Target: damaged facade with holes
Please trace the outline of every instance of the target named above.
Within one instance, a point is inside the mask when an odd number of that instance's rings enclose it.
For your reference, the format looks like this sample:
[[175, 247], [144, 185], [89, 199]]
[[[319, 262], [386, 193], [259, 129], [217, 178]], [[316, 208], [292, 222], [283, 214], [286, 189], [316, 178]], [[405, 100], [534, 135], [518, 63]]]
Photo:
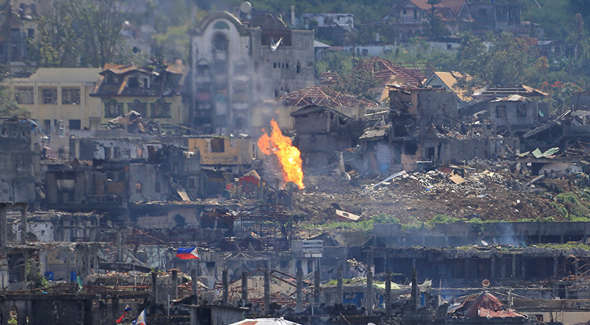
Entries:
[[495, 136], [484, 127], [475, 127], [470, 123], [461, 122], [457, 109], [457, 101], [454, 93], [440, 89], [409, 87], [388, 86], [390, 102], [390, 111], [365, 116], [365, 130], [360, 139], [368, 159], [366, 165], [361, 170], [372, 173], [385, 173], [389, 171], [412, 170], [427, 162], [444, 164], [457, 163], [477, 157], [483, 159], [518, 151], [520, 146], [518, 138]]
[[252, 109], [254, 103], [306, 87], [313, 86], [315, 69], [314, 43], [314, 32], [306, 30], [292, 30], [280, 19], [269, 14], [254, 14], [249, 21], [243, 21], [226, 11], [206, 16], [191, 33], [193, 96], [192, 108], [190, 118], [194, 128], [204, 134], [215, 133], [250, 133], [253, 118]]
[[295, 120], [296, 141], [294, 145], [298, 147], [302, 152], [303, 166], [324, 166], [330, 163], [334, 160], [334, 151], [343, 151], [349, 148], [355, 147], [358, 143], [358, 139], [362, 132], [362, 125], [360, 120], [350, 117], [331, 108], [320, 106], [311, 105], [302, 108], [290, 114]]
[[0, 169], [2, 172], [0, 178], [0, 202], [26, 202], [30, 204], [34, 203], [37, 196], [36, 184], [41, 182], [40, 157], [40, 143], [38, 130], [33, 122], [25, 120], [16, 122], [6, 122], [0, 124]]
[[490, 134], [498, 134], [507, 137], [521, 136], [525, 133], [549, 121], [549, 104], [543, 100], [549, 95], [539, 90], [523, 85], [515, 85], [513, 86], [507, 86], [487, 87], [473, 94], [478, 101], [468, 106], [462, 108], [458, 113], [462, 116], [472, 116], [472, 119], [476, 120], [486, 127]]
[[61, 165], [49, 165], [46, 175], [46, 203], [49, 208], [58, 208], [66, 210], [121, 210], [143, 202], [191, 201], [203, 195], [204, 191], [201, 175], [199, 152], [188, 152], [183, 148], [159, 142], [123, 139], [95, 139], [79, 142], [80, 161], [74, 160], [71, 164]]
[[[107, 63], [99, 74], [99, 80], [90, 96], [100, 98], [103, 106], [104, 112], [102, 124], [106, 125], [111, 122], [119, 126], [123, 126], [130, 131], [136, 130], [136, 124], [128, 118], [127, 120], [111, 120], [128, 115], [133, 112], [132, 116], [139, 116], [146, 123], [151, 120], [158, 132], [164, 132], [170, 134], [184, 134], [181, 127], [188, 119], [188, 112], [183, 103], [181, 92], [185, 77], [185, 70], [181, 63], [173, 64], [159, 69], [143, 68], [130, 64], [117, 64]], [[147, 132], [146, 127], [142, 126], [138, 127], [140, 132]]]

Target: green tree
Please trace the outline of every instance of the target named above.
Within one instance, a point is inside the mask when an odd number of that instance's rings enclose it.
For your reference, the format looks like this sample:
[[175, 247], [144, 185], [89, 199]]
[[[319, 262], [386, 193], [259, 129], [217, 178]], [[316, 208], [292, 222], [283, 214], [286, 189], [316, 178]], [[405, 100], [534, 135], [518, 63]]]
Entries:
[[35, 40], [29, 45], [29, 60], [35, 62], [42, 67], [75, 67], [79, 65], [79, 61], [80, 55], [83, 50], [82, 36], [82, 32], [75, 29], [77, 10], [67, 2], [61, 1], [55, 3], [53, 13], [40, 16], [38, 21], [37, 36]]
[[15, 91], [8, 87], [0, 85], [0, 117], [4, 118], [21, 117], [28, 117], [28, 112], [20, 108], [17, 103], [17, 95], [18, 95]]
[[527, 73], [533, 66], [537, 59], [532, 54], [529, 46], [525, 40], [514, 38], [511, 34], [505, 33], [498, 35], [491, 34], [487, 35], [489, 50], [482, 40], [471, 35], [463, 35], [458, 55], [459, 59], [459, 70], [470, 75], [472, 79], [468, 81], [464, 81], [459, 84], [460, 87], [471, 90], [488, 85], [504, 85], [528, 83]]
[[68, 0], [72, 2], [78, 13], [78, 25], [82, 32], [82, 37], [83, 45], [86, 50], [82, 57], [83, 66], [102, 67], [106, 63], [114, 61], [122, 39], [121, 32], [122, 25], [125, 20], [123, 14], [123, 1], [119, 0]]
[[436, 37], [437, 35], [437, 29], [440, 28], [440, 20], [436, 14], [436, 10], [435, 5], [440, 3], [442, 1], [440, 0], [427, 0], [427, 5], [428, 3], [431, 7], [430, 12], [430, 17], [429, 21], [430, 27], [430, 34], [432, 38]]
[[105, 63], [114, 62], [126, 54], [124, 50], [129, 50], [121, 34], [121, 29], [127, 13], [123, 9], [133, 10], [135, 2], [122, 0], [57, 0], [54, 4], [54, 10], [44, 13], [39, 19], [37, 40], [30, 44], [31, 60], [35, 61], [41, 67], [72, 67], [79, 66], [102, 67]]

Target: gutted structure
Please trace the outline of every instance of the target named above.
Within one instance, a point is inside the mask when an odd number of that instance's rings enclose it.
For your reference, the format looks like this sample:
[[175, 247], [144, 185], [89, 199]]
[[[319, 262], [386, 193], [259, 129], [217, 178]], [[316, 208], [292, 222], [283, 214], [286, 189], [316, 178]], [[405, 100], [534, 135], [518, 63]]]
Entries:
[[325, 107], [312, 105], [300, 109], [290, 114], [295, 120], [295, 129], [297, 134], [296, 141], [296, 145], [303, 153], [304, 166], [325, 166], [335, 151], [343, 151], [349, 148], [356, 146], [358, 139], [362, 132], [362, 125], [359, 119], [354, 119], [335, 110]]
[[25, 202], [32, 204], [36, 198], [36, 177], [40, 172], [39, 162], [40, 158], [40, 151], [39, 144], [34, 142], [34, 125], [29, 121], [22, 121], [18, 122], [7, 122], [0, 124], [0, 202]]
[[182, 133], [180, 126], [188, 120], [188, 111], [183, 104], [182, 97], [180, 93], [184, 80], [184, 67], [179, 63], [158, 69], [141, 68], [130, 64], [124, 65], [113, 64], [109, 63], [104, 66], [97, 85], [90, 95], [101, 99], [103, 110], [104, 123], [133, 111], [145, 119], [150, 119], [158, 121], [162, 131], [172, 134]]
[[264, 15], [254, 15], [249, 23], [244, 23], [229, 13], [225, 12], [212, 14], [206, 17], [193, 32], [191, 38], [192, 48], [193, 98], [191, 120], [196, 129], [206, 133], [249, 132], [252, 118], [252, 106], [254, 102], [280, 96], [285, 93], [313, 85], [315, 64], [313, 31], [290, 30], [280, 19], [268, 14]]

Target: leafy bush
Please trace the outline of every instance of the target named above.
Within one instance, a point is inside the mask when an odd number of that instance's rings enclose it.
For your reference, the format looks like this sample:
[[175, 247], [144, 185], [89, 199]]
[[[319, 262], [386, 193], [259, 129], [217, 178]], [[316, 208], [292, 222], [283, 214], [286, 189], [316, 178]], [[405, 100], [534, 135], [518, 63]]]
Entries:
[[439, 214], [437, 214], [431, 221], [431, 223], [442, 223], [446, 224], [449, 223], [453, 223], [459, 221], [459, 219], [453, 217], [449, 217], [445, 215]]

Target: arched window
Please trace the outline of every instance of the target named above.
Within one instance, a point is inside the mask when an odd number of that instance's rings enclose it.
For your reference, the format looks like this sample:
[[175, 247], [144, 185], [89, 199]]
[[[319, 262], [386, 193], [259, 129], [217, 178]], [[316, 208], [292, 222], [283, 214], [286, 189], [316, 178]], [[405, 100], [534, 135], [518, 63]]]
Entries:
[[223, 21], [219, 21], [214, 24], [213, 29], [230, 29], [229, 25], [225, 22]]
[[106, 103], [105, 104], [105, 117], [108, 118], [112, 118], [120, 116], [124, 114], [123, 109], [123, 103], [119, 103], [114, 99], [112, 99]]
[[213, 38], [212, 47], [213, 45], [214, 50], [221, 51], [227, 51], [228, 49], [228, 41], [226, 36], [225, 35], [221, 33], [217, 33]]
[[164, 99], [160, 99], [153, 103], [151, 105], [152, 113], [151, 117], [154, 118], [171, 118], [170, 109], [171, 104], [166, 102]]
[[129, 111], [135, 111], [142, 115], [143, 117], [147, 117], [147, 104], [140, 101], [136, 99], [132, 103], [128, 103], [128, 107]]

